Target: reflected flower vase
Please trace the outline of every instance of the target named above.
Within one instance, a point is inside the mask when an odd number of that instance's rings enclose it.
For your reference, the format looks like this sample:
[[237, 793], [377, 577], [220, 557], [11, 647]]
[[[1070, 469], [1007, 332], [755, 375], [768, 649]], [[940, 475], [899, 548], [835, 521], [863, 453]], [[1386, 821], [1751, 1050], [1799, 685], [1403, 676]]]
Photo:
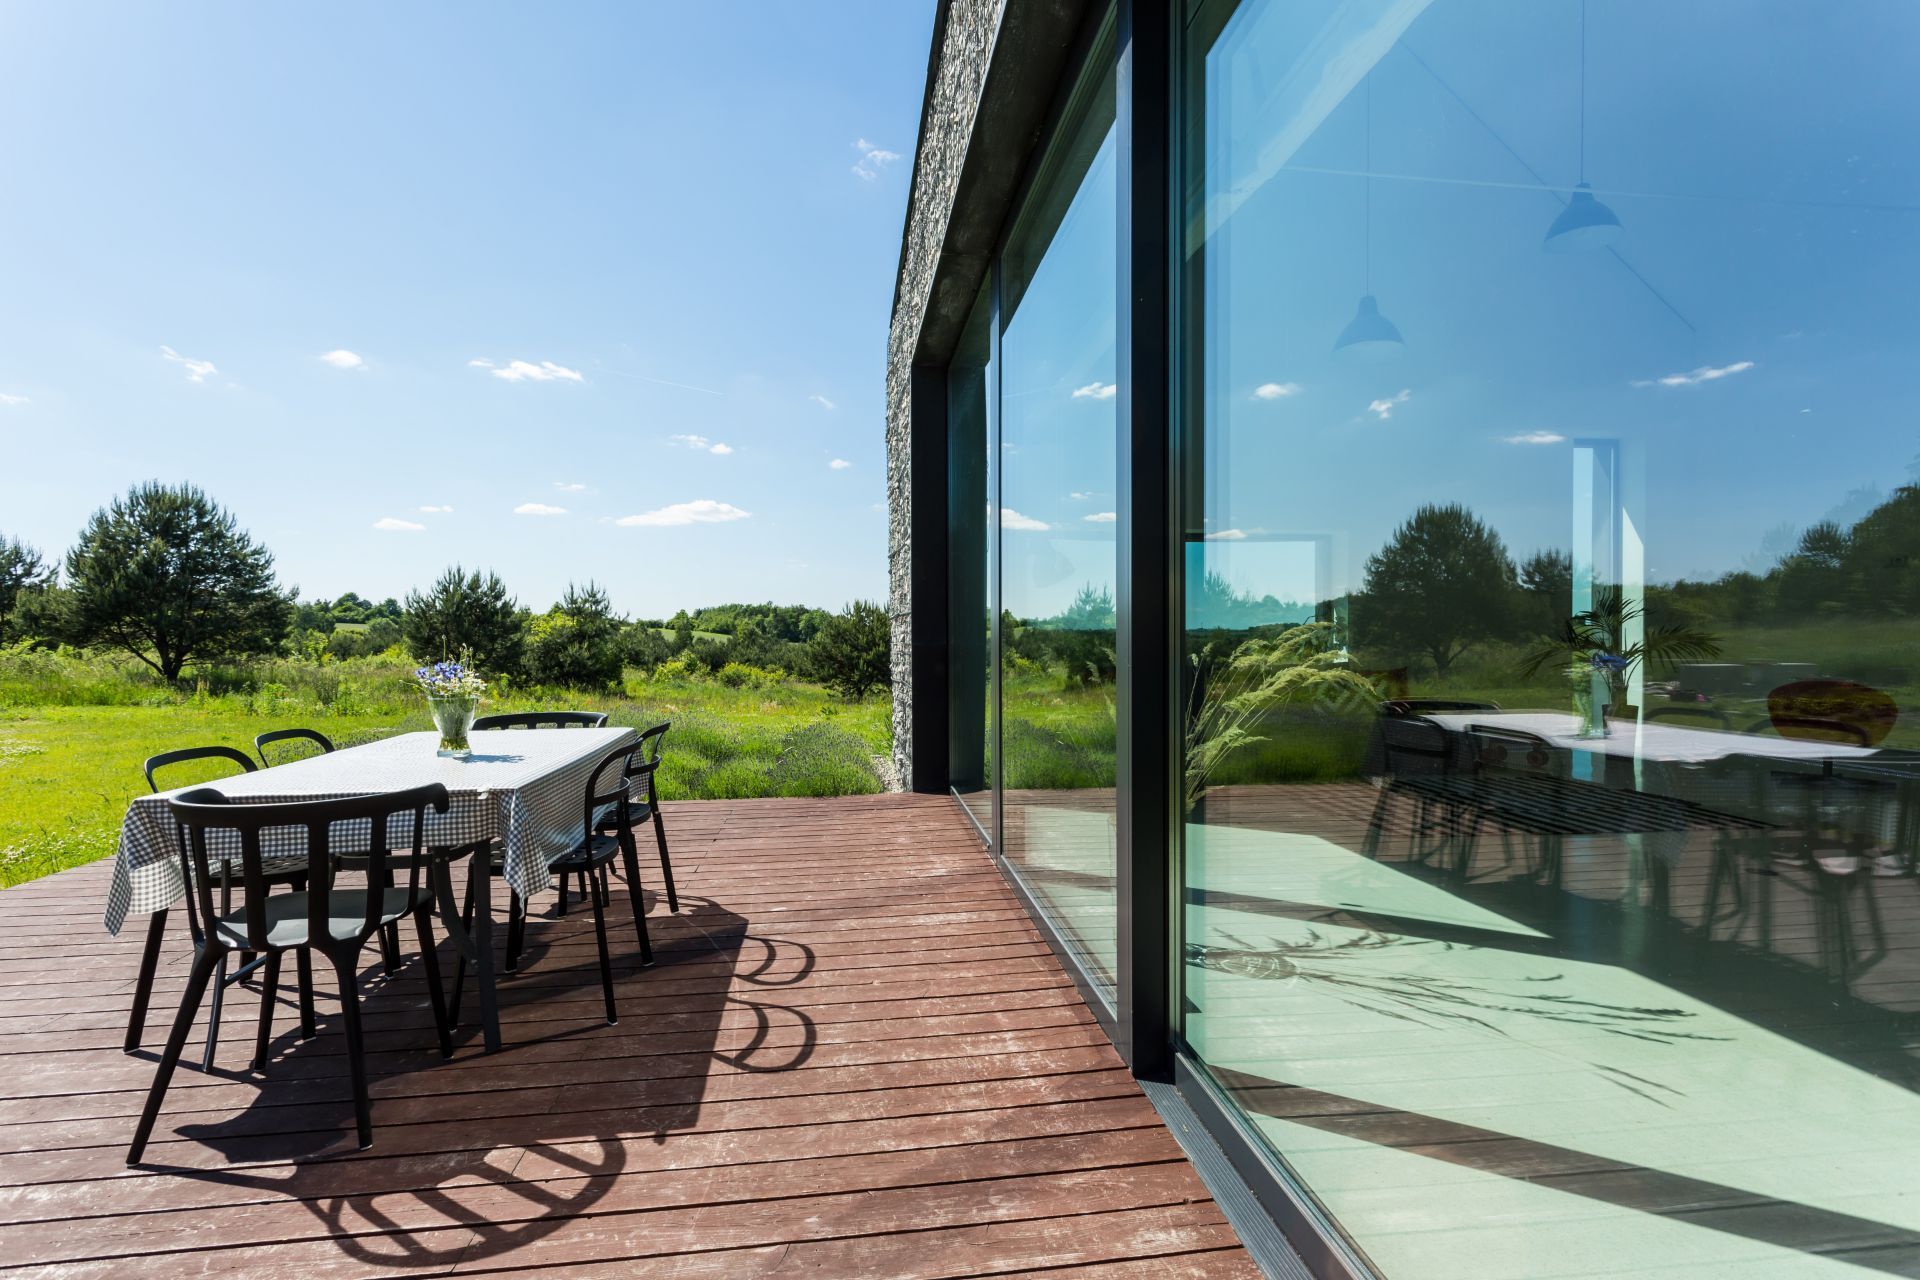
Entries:
[[429, 710], [440, 737], [437, 755], [441, 757], [464, 758], [470, 754], [470, 734], [480, 700], [477, 695], [429, 696], [427, 699]]
[[1608, 738], [1610, 732], [1609, 717], [1615, 693], [1613, 682], [1606, 672], [1583, 669], [1573, 686], [1573, 708], [1577, 723], [1574, 737], [1582, 739]]

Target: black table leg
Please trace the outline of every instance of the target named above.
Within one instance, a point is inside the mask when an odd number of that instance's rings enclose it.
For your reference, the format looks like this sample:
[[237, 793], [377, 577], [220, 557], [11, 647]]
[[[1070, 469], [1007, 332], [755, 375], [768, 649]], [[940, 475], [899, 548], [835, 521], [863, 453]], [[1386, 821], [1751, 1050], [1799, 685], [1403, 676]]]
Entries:
[[486, 851], [483, 847], [469, 859], [469, 878], [474, 903], [470, 944], [473, 949], [473, 958], [486, 1052], [497, 1052], [501, 1046], [496, 994], [492, 936], [491, 875]]
[[125, 1053], [134, 1053], [140, 1047], [154, 979], [168, 915], [168, 910], [164, 908], [151, 914], [145, 946], [140, 964], [124, 1046]]

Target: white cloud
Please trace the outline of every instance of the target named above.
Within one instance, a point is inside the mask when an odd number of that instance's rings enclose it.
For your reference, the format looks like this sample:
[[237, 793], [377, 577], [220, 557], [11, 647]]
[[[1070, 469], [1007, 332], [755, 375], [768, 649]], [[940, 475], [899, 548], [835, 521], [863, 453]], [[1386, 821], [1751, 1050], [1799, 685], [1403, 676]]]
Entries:
[[1255, 398], [1270, 401], [1293, 396], [1302, 390], [1300, 384], [1290, 382], [1286, 383], [1269, 382], [1260, 385], [1252, 393]]
[[734, 450], [731, 446], [720, 442], [715, 442], [707, 451], [712, 454], [723, 456], [732, 454]]
[[485, 358], [474, 358], [467, 362], [468, 367], [487, 368], [494, 368], [492, 360]]
[[0, 406], [15, 406], [29, 403], [29, 398], [23, 395], [0, 393]]
[[553, 486], [562, 492], [575, 493], [587, 492], [588, 486], [583, 483], [575, 483], [556, 481]]
[[1051, 526], [1046, 522], [1026, 516], [1010, 508], [1002, 507], [1000, 513], [1000, 523], [1002, 528], [1023, 531], [1041, 532], [1050, 530]]
[[1368, 410], [1376, 414], [1381, 422], [1390, 419], [1393, 410], [1396, 406], [1406, 403], [1410, 398], [1411, 394], [1410, 390], [1404, 389], [1392, 397], [1384, 399], [1375, 399], [1369, 403]]
[[410, 532], [422, 531], [427, 527], [423, 524], [393, 517], [383, 517], [373, 522], [372, 528], [383, 531]]
[[1084, 521], [1095, 523], [1112, 523], [1117, 521], [1117, 512], [1095, 512], [1082, 517]]
[[1543, 430], [1536, 430], [1503, 437], [1504, 442], [1511, 445], [1540, 446], [1557, 444], [1566, 441], [1566, 436], [1551, 431]]
[[162, 345], [159, 350], [168, 361], [180, 364], [186, 368], [188, 381], [199, 383], [204, 382], [208, 376], [217, 374], [217, 370], [212, 362], [184, 357], [169, 346]]
[[821, 394], [816, 393], [809, 396], [810, 400], [819, 405], [824, 409], [831, 411], [837, 408], [836, 403], [832, 400]]
[[1117, 385], [1097, 381], [1075, 389], [1072, 393], [1072, 398], [1083, 398], [1103, 401], [1113, 399], [1117, 394]]
[[518, 515], [549, 516], [563, 515], [568, 513], [565, 508], [536, 502], [528, 502], [518, 505], [513, 509], [513, 513]]
[[503, 367], [495, 367], [484, 361], [470, 361], [469, 366], [489, 368], [493, 376], [512, 382], [529, 381], [543, 382], [554, 381], [583, 382], [584, 378], [580, 372], [549, 361], [535, 363], [517, 359], [509, 362]]
[[1223, 541], [1237, 541], [1247, 539], [1253, 531], [1231, 528], [1205, 534], [1206, 540]]
[[835, 458], [828, 464], [831, 469], [838, 470], [842, 470], [850, 468], [853, 464], [847, 460], [839, 458]]
[[625, 527], [658, 527], [681, 526], [702, 523], [720, 523], [749, 518], [751, 513], [730, 504], [709, 499], [700, 499], [689, 502], [674, 504], [651, 512], [619, 518], [615, 523]]
[[336, 369], [343, 370], [365, 369], [365, 363], [362, 357], [352, 351], [344, 349], [336, 349], [317, 357], [323, 362]]
[[1082, 501], [1088, 500], [1096, 496], [1092, 491], [1076, 491], [1069, 494], [1071, 499]]
[[451, 513], [454, 509], [449, 505], [423, 505], [418, 508], [421, 513], [436, 514], [444, 514]]
[[670, 437], [673, 442], [681, 444], [690, 449], [702, 451], [721, 456], [731, 455], [735, 451], [731, 446], [721, 442], [716, 442], [703, 435], [695, 434], [676, 434]]
[[1634, 380], [1631, 385], [1637, 387], [1663, 386], [1668, 387], [1691, 386], [1720, 379], [1755, 368], [1755, 361], [1744, 360], [1720, 367], [1701, 366], [1688, 373], [1671, 374], [1655, 379]]
[[851, 145], [861, 155], [850, 170], [865, 181], [874, 181], [885, 167], [898, 161], [902, 157], [897, 153], [875, 144], [861, 137]]

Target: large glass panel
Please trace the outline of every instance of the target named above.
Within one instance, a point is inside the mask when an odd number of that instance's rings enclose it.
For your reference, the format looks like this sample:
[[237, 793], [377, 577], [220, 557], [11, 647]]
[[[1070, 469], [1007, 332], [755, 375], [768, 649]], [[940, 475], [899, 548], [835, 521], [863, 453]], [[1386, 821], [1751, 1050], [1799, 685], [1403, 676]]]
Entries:
[[1433, 1280], [1579, 1276], [1818, 1277], [1920, 1269], [1920, 879], [1920, 491], [1908, 388], [1920, 342], [1919, 6], [1632, 0], [1212, 0], [1186, 28], [1181, 226], [1188, 712], [1183, 973], [1186, 1041], [1353, 1246], [1385, 1275]]
[[1093, 53], [1004, 252], [1001, 271], [1000, 477], [1002, 838], [1004, 853], [1096, 982], [1110, 987], [1115, 965], [1115, 730], [1113, 717], [1116, 427], [1115, 344], [1117, 238], [1111, 31]]
[[991, 790], [993, 739], [988, 699], [992, 664], [990, 595], [994, 544], [988, 535], [992, 506], [991, 424], [991, 278], [980, 291], [948, 371], [949, 653], [949, 784], [977, 825], [993, 841]]

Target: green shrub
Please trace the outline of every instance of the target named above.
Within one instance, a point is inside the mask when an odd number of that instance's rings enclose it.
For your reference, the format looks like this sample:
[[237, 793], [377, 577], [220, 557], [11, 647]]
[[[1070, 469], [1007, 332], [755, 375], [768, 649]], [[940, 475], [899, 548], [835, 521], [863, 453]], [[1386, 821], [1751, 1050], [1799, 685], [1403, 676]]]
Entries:
[[763, 668], [740, 662], [727, 662], [719, 671], [716, 678], [724, 686], [737, 689], [766, 689], [779, 684], [786, 678], [782, 670]]
[[856, 736], [831, 724], [817, 723], [792, 730], [781, 740], [780, 753], [768, 777], [771, 793], [780, 796], [826, 796], [876, 793], [884, 789], [867, 744]]

